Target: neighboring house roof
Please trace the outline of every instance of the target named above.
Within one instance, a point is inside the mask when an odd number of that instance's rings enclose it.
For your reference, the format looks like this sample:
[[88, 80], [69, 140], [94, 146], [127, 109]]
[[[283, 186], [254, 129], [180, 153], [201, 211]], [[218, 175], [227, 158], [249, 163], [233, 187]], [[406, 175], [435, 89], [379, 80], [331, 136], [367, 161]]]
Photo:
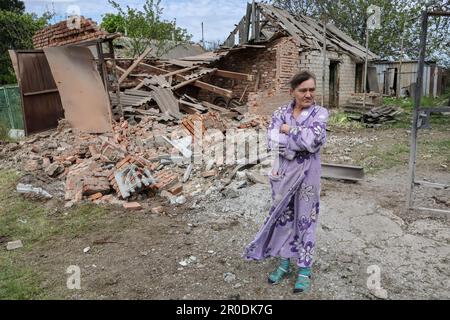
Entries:
[[[373, 64], [398, 64], [401, 62], [398, 60], [394, 61], [386, 60], [375, 60], [377, 61], [372, 61]], [[409, 63], [419, 63], [419, 60], [404, 60], [403, 59], [402, 64]], [[425, 61], [426, 64], [436, 64], [436, 61], [428, 60], [430, 61]]]
[[[283, 9], [263, 3], [256, 3], [254, 9], [249, 3], [247, 13], [230, 36], [225, 42], [225, 46], [232, 47], [235, 41], [235, 35], [238, 31], [243, 33], [248, 32], [248, 25], [245, 21], [250, 21], [254, 28], [254, 18], [261, 24], [254, 29], [261, 30], [257, 40], [254, 36], [250, 36], [250, 41], [261, 40], [260, 42], [269, 41], [277, 36], [281, 32], [289, 34], [297, 43], [299, 47], [315, 50], [322, 50], [323, 46], [323, 26], [322, 22], [300, 14], [295, 16]], [[332, 24], [327, 24], [327, 31], [326, 36], [327, 46], [327, 50], [342, 51], [348, 54], [357, 60], [361, 61], [365, 60], [366, 49]], [[369, 50], [368, 55], [369, 60], [379, 59], [380, 57]], [[248, 39], [248, 34], [243, 36], [239, 34], [240, 44], [249, 43], [241, 38]], [[261, 17], [261, 22], [259, 17], [259, 13]], [[262, 21], [263, 17], [266, 21]]]
[[[201, 54], [206, 51], [198, 44], [192, 43], [177, 43], [173, 41], [166, 41], [161, 51], [161, 55], [157, 58], [162, 59], [177, 59], [182, 58], [188, 56], [192, 56]], [[131, 40], [127, 37], [122, 37], [115, 41], [116, 53], [117, 56], [123, 58], [131, 58], [129, 50]], [[158, 49], [157, 40], [151, 42], [152, 51], [151, 55], [155, 56]]]

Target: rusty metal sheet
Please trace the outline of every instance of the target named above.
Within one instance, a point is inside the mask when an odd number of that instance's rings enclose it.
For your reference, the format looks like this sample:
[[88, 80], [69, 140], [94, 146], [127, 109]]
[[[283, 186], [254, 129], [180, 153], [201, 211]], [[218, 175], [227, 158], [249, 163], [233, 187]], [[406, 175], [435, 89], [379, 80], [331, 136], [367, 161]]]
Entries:
[[324, 178], [328, 178], [341, 180], [356, 181], [360, 181], [364, 179], [364, 168], [357, 166], [343, 165], [333, 164], [321, 163], [322, 170], [321, 177]]
[[93, 56], [90, 50], [86, 47], [72, 46], [65, 47], [53, 47], [44, 49], [49, 65], [58, 88], [65, 113], [65, 117], [74, 129], [89, 133], [103, 133], [112, 131], [110, 102]]
[[39, 50], [32, 50], [28, 51], [22, 50], [14, 51], [10, 50], [9, 52], [13, 66], [19, 85], [21, 94], [25, 128], [25, 134], [27, 135], [52, 129], [57, 127], [59, 119], [64, 118], [64, 114], [59, 93], [48, 63], [43, 51]]

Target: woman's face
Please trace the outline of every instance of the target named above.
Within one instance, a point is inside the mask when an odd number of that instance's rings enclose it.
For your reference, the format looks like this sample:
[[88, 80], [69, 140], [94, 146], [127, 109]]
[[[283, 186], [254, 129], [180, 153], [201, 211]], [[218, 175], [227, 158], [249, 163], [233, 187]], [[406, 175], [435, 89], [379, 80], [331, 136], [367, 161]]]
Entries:
[[303, 82], [294, 89], [291, 89], [291, 93], [294, 98], [295, 98], [297, 106], [298, 106], [303, 109], [303, 108], [307, 108], [311, 106], [314, 102], [315, 98], [315, 92], [316, 86], [315, 81], [314, 79], [310, 79]]

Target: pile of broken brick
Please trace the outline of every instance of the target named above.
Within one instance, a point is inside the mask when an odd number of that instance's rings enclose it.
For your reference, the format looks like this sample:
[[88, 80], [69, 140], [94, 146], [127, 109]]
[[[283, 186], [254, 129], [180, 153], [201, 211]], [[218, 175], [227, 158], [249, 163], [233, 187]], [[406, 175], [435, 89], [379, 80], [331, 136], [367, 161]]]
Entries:
[[[18, 142], [3, 145], [0, 152], [0, 166], [19, 169], [26, 174], [41, 177], [40, 181], [59, 181], [64, 187], [64, 198], [67, 208], [80, 201], [91, 201], [97, 204], [118, 204], [127, 209], [142, 209], [141, 204], [147, 199], [160, 196], [173, 205], [182, 205], [187, 201], [186, 197], [201, 193], [214, 183], [214, 177], [225, 176], [235, 169], [222, 164], [206, 161], [205, 165], [195, 166], [191, 161], [190, 154], [183, 154], [179, 141], [184, 141], [186, 147], [196, 138], [187, 124], [190, 116], [186, 116], [185, 121], [162, 123], [147, 116], [138, 123], [132, 125], [124, 119], [114, 123], [112, 133], [99, 134], [78, 133], [70, 127], [66, 120], [61, 120], [57, 129], [34, 135]], [[203, 135], [210, 129], [220, 128], [224, 131], [230, 128], [241, 128], [258, 127], [267, 123], [267, 117], [251, 118], [239, 122], [228, 119], [221, 119], [217, 113], [209, 112], [195, 119], [203, 121]], [[163, 208], [159, 206], [150, 209], [155, 213], [161, 213]], [[41, 189], [30, 186], [30, 190]]]

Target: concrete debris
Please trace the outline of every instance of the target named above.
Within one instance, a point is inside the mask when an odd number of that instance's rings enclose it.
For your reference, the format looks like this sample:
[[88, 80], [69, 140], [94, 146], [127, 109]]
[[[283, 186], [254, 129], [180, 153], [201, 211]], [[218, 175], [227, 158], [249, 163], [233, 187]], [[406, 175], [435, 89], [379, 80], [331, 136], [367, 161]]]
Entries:
[[19, 183], [16, 188], [17, 192], [24, 194], [34, 195], [35, 196], [44, 198], [49, 199], [51, 199], [53, 196], [42, 188], [38, 188], [34, 187], [31, 185]]
[[185, 267], [193, 263], [197, 262], [197, 258], [195, 256], [191, 256], [179, 262], [180, 265], [184, 267]]
[[228, 272], [223, 274], [223, 278], [225, 282], [230, 283], [236, 280], [236, 275], [232, 273]]
[[64, 167], [62, 164], [58, 163], [52, 163], [45, 169], [45, 173], [51, 177], [54, 177], [64, 172]]
[[15, 250], [23, 247], [23, 244], [21, 240], [17, 240], [17, 241], [8, 242], [7, 245], [6, 249], [9, 251]]

